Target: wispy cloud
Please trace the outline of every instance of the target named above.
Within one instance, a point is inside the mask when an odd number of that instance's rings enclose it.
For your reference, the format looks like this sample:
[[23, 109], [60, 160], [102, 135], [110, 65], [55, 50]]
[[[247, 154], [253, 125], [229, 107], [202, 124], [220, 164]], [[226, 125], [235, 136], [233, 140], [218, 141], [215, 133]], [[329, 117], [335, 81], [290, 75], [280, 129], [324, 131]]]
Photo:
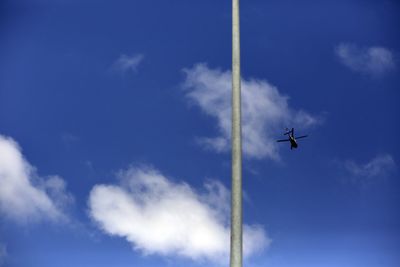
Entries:
[[23, 223], [45, 219], [55, 221], [65, 220], [67, 218], [63, 211], [64, 207], [73, 201], [72, 195], [66, 192], [66, 185], [64, 180], [58, 176], [40, 177], [37, 175], [36, 170], [24, 157], [18, 144], [11, 138], [0, 135], [0, 212], [9, 218], [17, 222]]
[[388, 72], [395, 68], [395, 62], [394, 57], [392, 51], [386, 48], [377, 46], [367, 47], [358, 47], [357, 45], [349, 43], [342, 43], [335, 47], [335, 52], [338, 57], [343, 64], [352, 70], [358, 72], [368, 74], [374, 76], [379, 76]]
[[[132, 167], [127, 170], [119, 172], [119, 176], [121, 183], [117, 185], [96, 185], [91, 191], [88, 203], [90, 215], [107, 234], [123, 237], [136, 249], [146, 254], [157, 254], [165, 256], [171, 255], [185, 257], [194, 260], [208, 260], [220, 263], [226, 263], [229, 253], [230, 234], [229, 225], [229, 192], [220, 182], [210, 181], [205, 185], [205, 189], [201, 194], [184, 182], [176, 182], [166, 177], [154, 168], [144, 167]], [[246, 257], [268, 246], [271, 241], [261, 226], [257, 225], [244, 225], [244, 253]]]
[[144, 58], [144, 54], [138, 54], [130, 56], [125, 54], [123, 54], [114, 62], [112, 66], [112, 70], [117, 71], [124, 73], [128, 71], [136, 72], [139, 66], [142, 62]]
[[383, 177], [388, 175], [396, 166], [395, 162], [391, 155], [387, 154], [379, 155], [372, 159], [368, 162], [363, 164], [359, 164], [351, 160], [345, 161], [344, 165], [347, 171], [354, 176], [361, 177], [371, 178], [376, 177]]
[[79, 137], [70, 133], [63, 133], [61, 136], [62, 141], [66, 143], [75, 143], [79, 141], [80, 139]]
[[63, 133], [61, 136], [61, 140], [66, 149], [70, 149], [72, 148], [79, 143], [80, 139], [79, 137], [73, 134], [69, 133]]
[[[295, 110], [289, 107], [288, 101], [288, 97], [280, 93], [276, 87], [263, 80], [252, 79], [248, 80], [242, 79], [242, 115], [243, 149], [244, 154], [250, 158], [256, 158], [260, 159], [266, 157], [274, 159], [279, 159], [278, 147], [275, 141], [277, 134], [282, 132], [285, 127], [299, 127], [304, 129], [320, 122], [320, 119], [302, 110]], [[208, 68], [206, 64], [197, 64], [193, 68], [185, 69], [186, 78], [183, 85], [185, 90], [187, 99], [199, 107], [208, 115], [217, 119], [219, 135], [215, 137], [205, 137], [200, 138], [200, 142], [207, 147], [213, 149], [218, 152], [224, 152], [229, 151], [231, 134], [231, 72]]]

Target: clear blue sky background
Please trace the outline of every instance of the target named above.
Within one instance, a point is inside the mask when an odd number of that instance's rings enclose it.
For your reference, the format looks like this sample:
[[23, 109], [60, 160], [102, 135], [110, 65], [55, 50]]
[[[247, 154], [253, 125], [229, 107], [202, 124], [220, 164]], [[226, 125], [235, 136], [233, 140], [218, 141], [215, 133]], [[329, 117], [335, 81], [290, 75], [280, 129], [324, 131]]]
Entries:
[[[208, 266], [208, 262], [198, 262], [174, 256], [144, 255], [123, 238], [106, 235], [88, 216], [88, 195], [95, 184], [116, 184], [115, 172], [134, 164], [150, 164], [165, 174], [200, 190], [207, 177], [215, 178], [230, 188], [230, 154], [204, 149], [195, 141], [198, 136], [216, 136], [218, 132], [216, 120], [188, 102], [182, 87], [185, 77], [183, 70], [203, 61], [211, 69], [229, 70], [231, 65], [231, 5], [229, 1], [207, 0], [80, 1], [70, 0], [3, 0], [0, 4], [0, 134], [14, 139], [20, 146], [27, 161], [37, 168], [38, 176], [59, 175], [67, 182], [67, 189], [74, 197], [75, 201], [68, 211], [71, 222], [60, 224], [43, 221], [26, 224], [17, 223], [4, 216], [0, 217], [0, 242], [7, 248], [2, 265], [11, 267], [82, 266]], [[280, 160], [245, 158], [243, 175], [246, 198], [244, 206], [244, 221], [262, 225], [272, 240], [271, 245], [248, 260], [249, 266], [287, 267], [292, 266], [393, 267], [400, 266], [400, 184], [398, 166], [400, 155], [399, 97], [400, 7], [398, 1], [289, 1], [241, 0], [242, 76], [247, 79], [265, 80], [277, 87], [280, 93], [289, 97], [288, 103], [294, 110], [304, 110], [320, 119], [320, 123], [303, 131], [309, 138], [301, 140], [299, 148], [292, 152], [285, 143], [279, 147]], [[391, 53], [393, 64], [381, 73], [345, 65], [336, 50], [342, 44], [354, 47], [360, 55], [372, 47], [380, 47]], [[115, 70], [115, 63], [121, 55], [144, 55], [135, 70]], [[373, 170], [374, 160], [385, 155], [390, 162]], [[278, 129], [272, 138], [281, 139], [283, 129]]]

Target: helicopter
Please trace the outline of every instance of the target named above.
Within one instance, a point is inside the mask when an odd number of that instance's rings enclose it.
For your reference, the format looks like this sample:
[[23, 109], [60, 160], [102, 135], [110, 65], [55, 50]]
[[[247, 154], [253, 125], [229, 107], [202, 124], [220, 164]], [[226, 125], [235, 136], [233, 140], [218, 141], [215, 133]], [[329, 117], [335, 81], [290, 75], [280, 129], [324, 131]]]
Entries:
[[288, 139], [285, 139], [277, 140], [277, 142], [285, 142], [289, 141], [291, 145], [290, 148], [291, 150], [298, 147], [297, 141], [296, 140], [298, 139], [307, 137], [309, 135], [305, 135], [297, 137], [294, 136], [294, 129], [293, 127], [290, 131], [287, 127], [286, 129], [286, 133], [285, 131], [284, 135], [288, 135]]

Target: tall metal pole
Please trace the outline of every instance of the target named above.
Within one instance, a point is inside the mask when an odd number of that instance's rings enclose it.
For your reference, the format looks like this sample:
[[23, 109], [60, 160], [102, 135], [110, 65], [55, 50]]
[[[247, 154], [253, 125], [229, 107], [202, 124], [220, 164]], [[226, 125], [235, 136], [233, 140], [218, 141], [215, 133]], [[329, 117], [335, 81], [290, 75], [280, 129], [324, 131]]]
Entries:
[[231, 237], [230, 260], [230, 267], [242, 267], [242, 156], [241, 133], [241, 86], [240, 63], [240, 42], [239, 19], [239, 0], [232, 0], [232, 81], [232, 186], [231, 209]]

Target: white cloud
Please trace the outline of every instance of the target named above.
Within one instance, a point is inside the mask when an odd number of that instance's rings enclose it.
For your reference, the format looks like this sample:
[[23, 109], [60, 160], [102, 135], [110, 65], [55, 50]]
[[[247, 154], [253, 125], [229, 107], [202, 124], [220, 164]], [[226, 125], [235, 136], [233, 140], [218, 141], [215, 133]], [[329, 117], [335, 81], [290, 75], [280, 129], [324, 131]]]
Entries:
[[369, 178], [380, 177], [384, 177], [388, 175], [392, 171], [393, 171], [396, 166], [395, 162], [391, 155], [387, 154], [379, 155], [374, 158], [368, 162], [364, 164], [358, 164], [351, 160], [347, 160], [344, 164], [345, 169], [349, 172], [354, 176], [359, 177]]
[[0, 135], [0, 212], [10, 219], [23, 223], [45, 219], [54, 221], [65, 220], [66, 217], [62, 210], [65, 206], [73, 200], [72, 196], [65, 191], [66, 186], [64, 180], [57, 176], [53, 176], [44, 178], [38, 176], [34, 167], [30, 165], [22, 155], [20, 147], [13, 139]]
[[[252, 158], [261, 158], [268, 157], [274, 159], [279, 159], [278, 146], [275, 140], [283, 131], [284, 127], [299, 127], [304, 129], [319, 122], [319, 119], [301, 110], [297, 111], [289, 107], [288, 102], [288, 97], [280, 93], [276, 87], [263, 80], [252, 79], [248, 80], [242, 79], [242, 121], [243, 143], [243, 154]], [[207, 114], [217, 119], [218, 124], [219, 136], [213, 137], [200, 138], [200, 142], [206, 146], [220, 152], [229, 151], [230, 146], [231, 126], [231, 72], [208, 68], [206, 64], [197, 64], [193, 68], [184, 70], [186, 77], [183, 87], [185, 88], [186, 96], [189, 100], [197, 105]]]
[[[96, 185], [91, 191], [88, 203], [90, 215], [107, 234], [123, 237], [132, 244], [133, 248], [147, 254], [157, 254], [165, 256], [179, 256], [189, 258], [193, 260], [209, 260], [224, 264], [228, 260], [230, 239], [229, 216], [230, 193], [222, 184], [216, 181], [211, 181], [206, 184], [204, 192], [198, 193], [186, 183], [172, 181], [153, 168], [132, 167], [127, 170], [120, 172], [119, 176], [121, 180], [121, 185]], [[262, 227], [258, 225], [244, 225], [244, 253], [246, 257], [268, 246], [271, 241], [266, 235]]]
[[393, 53], [389, 50], [387, 48], [375, 46], [371, 47], [359, 47], [353, 44], [347, 43], [341, 43], [335, 48], [335, 52], [338, 57], [343, 64], [352, 70], [358, 72], [369, 74], [374, 76], [378, 76], [383, 74], [395, 68], [395, 63]]
[[144, 57], [142, 54], [138, 54], [130, 56], [123, 54], [113, 63], [112, 68], [114, 70], [123, 72], [129, 71], [136, 72], [141, 62], [143, 61]]

